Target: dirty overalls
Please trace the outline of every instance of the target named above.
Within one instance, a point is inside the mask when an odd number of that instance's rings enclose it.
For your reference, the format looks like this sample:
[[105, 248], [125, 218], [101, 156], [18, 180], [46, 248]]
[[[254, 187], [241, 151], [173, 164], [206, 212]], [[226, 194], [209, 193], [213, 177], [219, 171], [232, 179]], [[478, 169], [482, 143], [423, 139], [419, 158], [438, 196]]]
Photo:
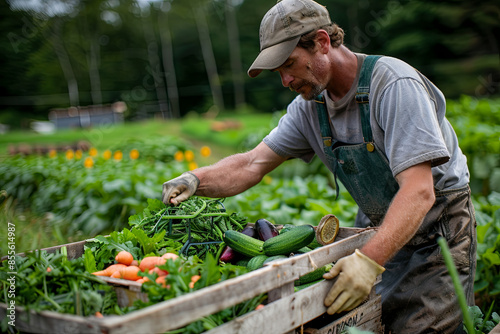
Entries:
[[[468, 300], [469, 305], [474, 305], [473, 286], [476, 262], [476, 237], [474, 211], [470, 196], [470, 190], [468, 186], [464, 188], [444, 191], [435, 191], [436, 201], [424, 219], [416, 234], [385, 266], [386, 270], [382, 276], [382, 280], [375, 289], [382, 297], [382, 318], [386, 333], [460, 333], [463, 327], [462, 316], [453, 285], [437, 242], [439, 237], [446, 238]], [[323, 96], [319, 96], [316, 102], [326, 157], [337, 182], [338, 177], [368, 219], [357, 219], [356, 227], [379, 226], [391, 202], [399, 187], [393, 175], [386, 157], [374, 144], [370, 124], [369, 91], [372, 70], [380, 56], [367, 56], [361, 70], [356, 97], [359, 107], [364, 143], [352, 145], [337, 142], [332, 136], [328, 113], [326, 109]]]

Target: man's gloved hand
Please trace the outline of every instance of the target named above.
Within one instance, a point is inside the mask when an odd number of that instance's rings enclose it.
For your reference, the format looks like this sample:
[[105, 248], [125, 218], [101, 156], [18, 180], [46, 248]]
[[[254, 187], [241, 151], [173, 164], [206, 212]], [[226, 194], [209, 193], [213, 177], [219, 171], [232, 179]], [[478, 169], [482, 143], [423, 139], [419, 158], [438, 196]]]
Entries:
[[371, 259], [356, 249], [354, 253], [339, 260], [330, 271], [329, 273], [324, 274], [323, 278], [328, 279], [332, 279], [337, 276], [339, 277], [326, 296], [324, 303], [327, 308], [328, 314], [338, 313], [351, 310], [360, 304], [369, 294], [378, 275], [384, 272], [385, 268], [381, 266]]
[[178, 177], [164, 183], [162, 193], [162, 201], [167, 205], [172, 204], [176, 205], [186, 200], [193, 195], [196, 191], [199, 185], [200, 181], [196, 175], [191, 172], [186, 172]]

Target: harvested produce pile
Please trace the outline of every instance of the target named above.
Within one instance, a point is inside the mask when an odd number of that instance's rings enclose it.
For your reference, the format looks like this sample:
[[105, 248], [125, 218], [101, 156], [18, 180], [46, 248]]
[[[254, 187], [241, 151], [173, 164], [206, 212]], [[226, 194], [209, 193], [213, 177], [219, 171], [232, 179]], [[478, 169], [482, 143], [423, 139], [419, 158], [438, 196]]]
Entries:
[[[223, 248], [222, 237], [226, 230], [242, 230], [246, 220], [236, 213], [226, 213], [221, 200], [211, 200], [194, 197], [176, 207], [166, 207], [161, 201], [149, 199], [147, 208], [141, 213], [129, 218], [131, 228], [113, 232], [106, 236], [100, 235], [86, 242], [83, 256], [76, 259], [68, 259], [64, 246], [59, 252], [48, 254], [42, 250], [15, 257], [15, 271], [8, 267], [6, 260], [0, 268], [0, 294], [2, 302], [9, 303], [8, 293], [10, 272], [16, 271], [15, 298], [16, 305], [35, 310], [48, 310], [85, 316], [120, 315], [212, 285], [248, 272], [247, 267], [218, 263], [218, 257]], [[265, 296], [258, 296], [242, 304], [193, 322], [179, 332], [198, 333], [217, 326], [254, 309], [264, 300]], [[143, 282], [142, 289], [148, 296], [148, 303], [138, 300], [130, 307], [118, 307], [115, 290], [98, 277], [105, 276]], [[2, 326], [3, 333], [8, 328], [5, 321]]]
[[[239, 214], [226, 212], [221, 200], [193, 197], [176, 207], [168, 207], [158, 200], [148, 200], [148, 206], [142, 213], [129, 217], [130, 229], [115, 231], [106, 236], [100, 235], [85, 242], [83, 257], [75, 259], [67, 258], [65, 246], [59, 252], [48, 254], [42, 250], [15, 257], [16, 276], [15, 295], [16, 305], [35, 310], [49, 310], [86, 316], [120, 315], [189, 293], [260, 268], [270, 261], [306, 252], [320, 245], [315, 240], [315, 229], [309, 225], [294, 226], [288, 225], [279, 231], [277, 227], [265, 219], [260, 219], [254, 224], [249, 224]], [[255, 309], [265, 303], [266, 295], [259, 295], [244, 302], [201, 319], [194, 319], [190, 324], [171, 333], [200, 333], [220, 325]], [[141, 289], [147, 296], [147, 301], [136, 299], [131, 307], [119, 307], [114, 289], [98, 278], [103, 276], [134, 281], [142, 284]], [[296, 280], [298, 288], [321, 281], [323, 273], [330, 268], [326, 266]], [[7, 292], [9, 288], [8, 273], [12, 271], [5, 263], [0, 272], [2, 302], [8, 303]], [[5, 322], [1, 330], [8, 329]]]

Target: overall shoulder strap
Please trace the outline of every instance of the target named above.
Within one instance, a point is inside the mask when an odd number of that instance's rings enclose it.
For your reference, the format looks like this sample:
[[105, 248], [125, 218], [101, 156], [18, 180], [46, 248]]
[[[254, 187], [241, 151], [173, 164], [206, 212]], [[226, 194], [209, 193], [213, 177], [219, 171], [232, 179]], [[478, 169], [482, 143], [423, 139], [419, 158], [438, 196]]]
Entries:
[[[370, 109], [369, 105], [370, 85], [372, 73], [375, 64], [381, 56], [368, 55], [365, 59], [362, 66], [360, 73], [356, 95], [355, 99], [359, 106], [361, 117], [363, 136], [366, 143], [373, 143], [373, 137], [370, 125]], [[374, 146], [371, 144], [371, 147], [366, 146], [369, 150]]]
[[328, 114], [326, 108], [324, 95], [320, 94], [315, 98], [317, 112], [320, 126], [320, 130], [321, 132], [324, 145], [328, 146], [332, 146], [332, 132], [330, 127], [330, 123], [328, 119]]

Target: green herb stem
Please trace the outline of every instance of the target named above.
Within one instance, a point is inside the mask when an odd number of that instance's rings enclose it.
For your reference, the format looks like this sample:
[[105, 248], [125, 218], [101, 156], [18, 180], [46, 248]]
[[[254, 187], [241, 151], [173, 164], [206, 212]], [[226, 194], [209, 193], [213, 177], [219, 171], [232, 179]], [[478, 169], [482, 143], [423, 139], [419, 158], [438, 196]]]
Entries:
[[438, 239], [438, 243], [441, 248], [444, 260], [450, 275], [452, 279], [459, 303], [463, 314], [464, 320], [465, 325], [469, 334], [476, 333], [473, 324], [469, 311], [464, 291], [460, 281], [459, 276], [445, 238], [441, 237]]
[[32, 288], [42, 297], [50, 303], [59, 311], [61, 310], [61, 308], [59, 304], [57, 303], [47, 295], [45, 294], [37, 288], [35, 287]]
[[492, 304], [491, 304], [489, 309], [487, 313], [484, 318], [482, 325], [480, 329], [480, 332], [483, 332], [483, 329], [486, 323], [489, 319], [493, 311], [494, 303], [495, 305], [495, 300], [493, 300]]

